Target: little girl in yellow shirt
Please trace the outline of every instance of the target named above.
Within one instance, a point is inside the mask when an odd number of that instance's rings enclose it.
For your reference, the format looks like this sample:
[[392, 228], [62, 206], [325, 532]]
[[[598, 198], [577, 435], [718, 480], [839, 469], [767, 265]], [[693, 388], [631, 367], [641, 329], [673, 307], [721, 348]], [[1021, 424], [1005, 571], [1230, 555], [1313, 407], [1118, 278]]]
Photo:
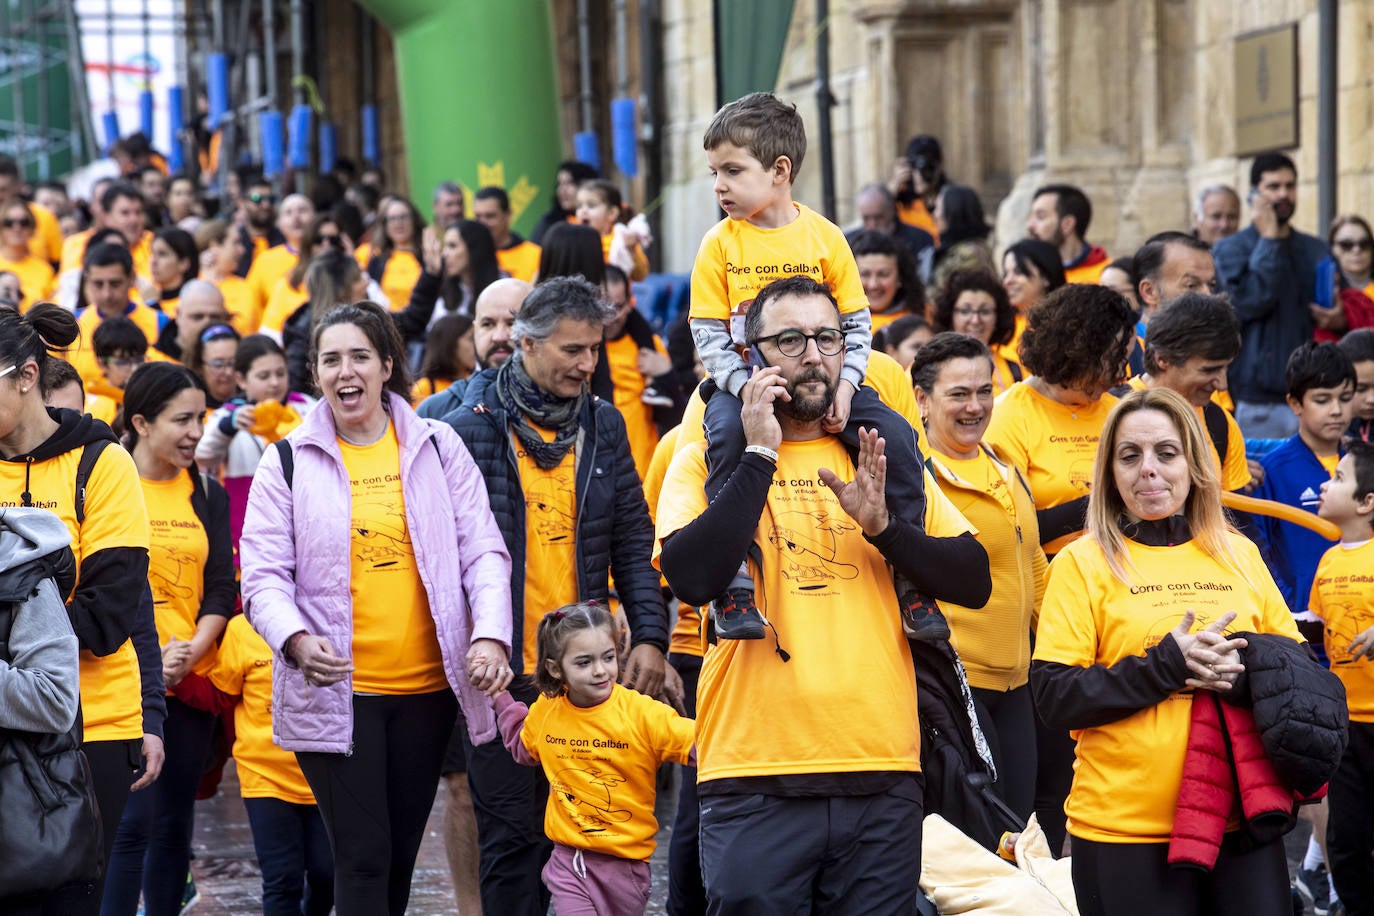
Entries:
[[569, 605], [544, 615], [535, 636], [539, 663], [532, 675], [541, 695], [530, 708], [501, 692], [494, 701], [503, 740], [517, 763], [542, 766], [551, 788], [545, 816], [545, 833], [556, 845], [542, 876], [558, 912], [595, 912], [599, 914], [644, 914], [650, 891], [650, 860], [658, 827], [654, 814], [656, 771], [664, 761], [693, 764], [695, 721], [681, 717], [669, 706], [619, 685], [617, 633], [611, 613], [594, 603]]

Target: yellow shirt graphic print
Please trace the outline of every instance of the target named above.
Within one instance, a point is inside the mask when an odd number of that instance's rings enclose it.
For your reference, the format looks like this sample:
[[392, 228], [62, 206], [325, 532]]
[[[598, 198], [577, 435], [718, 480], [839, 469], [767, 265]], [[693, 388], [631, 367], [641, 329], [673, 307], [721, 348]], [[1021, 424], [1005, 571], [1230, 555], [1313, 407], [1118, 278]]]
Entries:
[[339, 442], [352, 493], [350, 588], [353, 599], [353, 690], [360, 693], [408, 694], [438, 691], [448, 686], [434, 624], [408, 530], [400, 471], [400, 454], [394, 426], [389, 426], [385, 435], [373, 445], [359, 447]]
[[[531, 674], [537, 661], [535, 636], [540, 619], [549, 611], [576, 601], [579, 595], [575, 569], [576, 535], [575, 448], [569, 450], [559, 465], [551, 469], [542, 469], [526, 451], [517, 438], [512, 435], [525, 502], [526, 557], [523, 626], [523, 672]], [[537, 428], [546, 441], [553, 441], [554, 432]]]

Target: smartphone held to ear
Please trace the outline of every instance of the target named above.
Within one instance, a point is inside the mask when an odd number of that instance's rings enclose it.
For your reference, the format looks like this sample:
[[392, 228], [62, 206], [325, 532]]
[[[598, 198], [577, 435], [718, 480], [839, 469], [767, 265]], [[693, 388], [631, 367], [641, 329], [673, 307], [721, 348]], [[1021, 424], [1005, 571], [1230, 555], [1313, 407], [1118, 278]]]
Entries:
[[763, 359], [757, 346], [750, 346], [747, 351], [748, 364], [751, 369], [760, 369], [765, 368], [769, 365]]

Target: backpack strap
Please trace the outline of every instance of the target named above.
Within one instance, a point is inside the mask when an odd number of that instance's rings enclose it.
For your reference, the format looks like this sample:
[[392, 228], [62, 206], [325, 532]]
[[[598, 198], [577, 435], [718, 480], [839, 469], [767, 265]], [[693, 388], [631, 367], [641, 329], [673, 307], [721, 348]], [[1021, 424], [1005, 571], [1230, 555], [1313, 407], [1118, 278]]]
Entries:
[[87, 484], [101, 453], [112, 442], [107, 439], [99, 439], [88, 443], [83, 448], [78, 463], [74, 487], [74, 508], [76, 521], [79, 526], [84, 523], [86, 491]]
[[1203, 410], [1203, 417], [1208, 434], [1217, 452], [1221, 464], [1225, 465], [1229, 443], [1229, 431], [1224, 408], [1212, 401], [1208, 401]]
[[281, 439], [272, 444], [279, 454], [283, 477], [288, 489], [292, 489], [293, 481], [294, 462], [292, 444], [286, 439]]
[[1018, 362], [1009, 359], [1005, 361], [1014, 383], [1022, 381], [1024, 373], [1023, 368]]

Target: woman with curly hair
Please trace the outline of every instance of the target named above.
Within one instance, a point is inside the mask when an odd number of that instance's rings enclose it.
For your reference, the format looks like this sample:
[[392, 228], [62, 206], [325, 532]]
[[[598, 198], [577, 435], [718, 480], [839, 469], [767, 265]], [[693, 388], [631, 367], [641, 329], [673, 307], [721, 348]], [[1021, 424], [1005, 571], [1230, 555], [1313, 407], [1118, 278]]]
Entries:
[[991, 349], [993, 361], [994, 394], [998, 396], [1024, 377], [1022, 366], [1006, 348], [1015, 330], [1016, 314], [1000, 281], [990, 270], [975, 269], [953, 272], [935, 295], [933, 325], [936, 332], [953, 331], [975, 337]]
[[[1000, 396], [984, 440], [1024, 473], [1034, 496], [1042, 546], [1049, 558], [1083, 534], [1098, 442], [1107, 417], [1118, 399], [1107, 392], [1125, 379], [1128, 353], [1133, 341], [1135, 313], [1123, 297], [1104, 286], [1073, 284], [1055, 290], [1031, 309], [1020, 343], [1021, 362], [1030, 375]], [[1035, 810], [1056, 855], [1064, 844], [1066, 822], [1063, 806], [1072, 778], [1073, 743], [1066, 732], [1047, 730], [1040, 722]]]

